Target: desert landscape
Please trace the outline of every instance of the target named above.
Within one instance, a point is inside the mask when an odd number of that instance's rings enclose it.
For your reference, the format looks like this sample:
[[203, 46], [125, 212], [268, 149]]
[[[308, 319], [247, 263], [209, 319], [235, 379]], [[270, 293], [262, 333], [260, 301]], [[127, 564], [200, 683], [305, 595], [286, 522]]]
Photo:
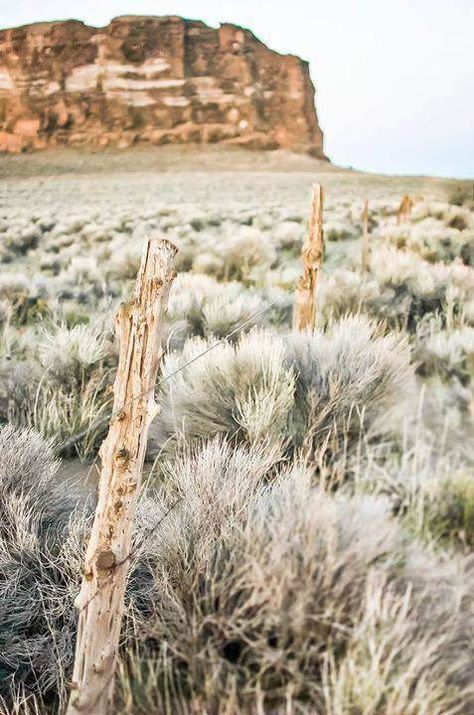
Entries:
[[[16, 151], [25, 127], [15, 115], [0, 163], [0, 711], [5, 715], [75, 712], [73, 669], [78, 617], [75, 601], [83, 579], [85, 555], [94, 516], [100, 469], [99, 449], [115, 417], [113, 388], [119, 357], [113, 317], [132, 293], [146, 239], [163, 237], [178, 249], [162, 335], [163, 358], [155, 389], [159, 412], [150, 429], [127, 569], [127, 585], [111, 712], [120, 714], [443, 715], [474, 713], [473, 626], [474, 460], [474, 200], [471, 180], [377, 175], [339, 168], [306, 147], [304, 152], [282, 145], [270, 151], [251, 151], [243, 142], [174, 140], [165, 146], [138, 138], [120, 148], [120, 136], [89, 142], [65, 142], [46, 126], [35, 140], [49, 145], [45, 151]], [[316, 283], [316, 319], [311, 329], [295, 330], [293, 316], [315, 184], [323, 188], [324, 259]], [[100, 713], [93, 701], [82, 711]]]

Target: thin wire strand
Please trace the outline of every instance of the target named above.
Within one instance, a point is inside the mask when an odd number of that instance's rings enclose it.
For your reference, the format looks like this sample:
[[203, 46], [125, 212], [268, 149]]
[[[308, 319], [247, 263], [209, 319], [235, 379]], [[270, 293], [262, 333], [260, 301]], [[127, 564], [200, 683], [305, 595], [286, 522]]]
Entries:
[[[287, 290], [279, 297], [253, 314], [238, 326], [208, 347], [202, 352], [192, 358], [175, 370], [164, 377], [160, 378], [157, 383], [158, 387], [209, 353], [217, 347], [226, 343], [229, 339], [235, 335], [261, 315], [272, 309], [285, 298], [293, 293], [297, 289], [294, 287]], [[118, 408], [110, 415], [100, 419], [80, 432], [76, 433], [60, 444], [56, 446], [55, 450], [57, 454], [61, 454], [65, 449], [74, 444], [83, 437], [88, 435], [92, 430], [110, 422], [134, 402], [147, 394], [150, 390], [144, 390], [133, 397]]]
[[[183, 501], [183, 497], [178, 497], [153, 526], [145, 530], [139, 544], [131, 550], [128, 554], [115, 564], [115, 569], [125, 564], [133, 558], [133, 557], [145, 543], [145, 540], [149, 538], [152, 534], [156, 532], [157, 530], [176, 507], [179, 503]], [[102, 584], [98, 587], [94, 593], [83, 606], [79, 609], [78, 614], [82, 613], [98, 595], [103, 587], [112, 579], [113, 574], [112, 572]]]
[[[259, 315], [263, 314], [279, 303], [284, 298], [294, 292], [297, 288], [291, 288], [269, 304], [255, 313], [238, 326], [231, 331], [224, 337], [214, 343], [205, 350], [192, 358], [161, 380], [158, 385], [174, 376], [208, 354], [219, 345], [223, 344], [247, 325], [255, 320]], [[115, 568], [119, 567], [130, 561], [137, 552], [144, 544], [146, 540], [156, 531], [178, 504], [183, 501], [183, 497], [179, 497], [160, 518], [154, 526], [146, 530], [142, 537], [138, 546], [136, 546], [120, 561], [116, 563]], [[83, 612], [98, 595], [111, 579], [114, 574], [110, 574], [108, 578], [98, 586], [94, 593], [80, 609], [79, 614]], [[123, 405], [121, 409], [117, 411], [119, 413], [134, 400], [147, 393], [143, 392]], [[108, 418], [109, 420], [113, 419], [113, 415]], [[94, 462], [98, 459], [98, 454]]]

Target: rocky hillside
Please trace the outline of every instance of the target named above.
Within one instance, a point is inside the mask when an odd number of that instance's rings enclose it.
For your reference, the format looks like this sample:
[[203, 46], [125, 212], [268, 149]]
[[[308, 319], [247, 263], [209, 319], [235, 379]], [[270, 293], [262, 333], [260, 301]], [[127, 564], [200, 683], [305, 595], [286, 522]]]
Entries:
[[214, 30], [201, 22], [172, 17], [119, 17], [104, 28], [93, 28], [75, 20], [37, 24], [0, 31], [0, 152], [15, 152], [61, 145], [112, 146], [127, 147], [138, 142], [148, 142], [154, 144], [227, 142], [256, 149], [287, 148], [324, 158], [323, 139], [314, 104], [314, 90], [307, 63], [295, 56], [283, 56], [269, 49], [247, 30], [226, 23]]

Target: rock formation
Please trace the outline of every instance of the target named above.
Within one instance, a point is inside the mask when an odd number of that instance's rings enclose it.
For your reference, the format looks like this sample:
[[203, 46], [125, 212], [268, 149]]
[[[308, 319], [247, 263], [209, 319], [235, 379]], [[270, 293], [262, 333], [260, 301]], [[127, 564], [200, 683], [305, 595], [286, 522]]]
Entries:
[[307, 63], [295, 56], [284, 56], [270, 50], [249, 31], [227, 23], [214, 30], [201, 22], [172, 17], [119, 17], [104, 28], [97, 29], [76, 21], [41, 23], [0, 31], [0, 151], [15, 152], [52, 146], [78, 145], [127, 147], [137, 142], [149, 142], [153, 144], [205, 142], [227, 142], [257, 149], [287, 148], [324, 158], [322, 133], [319, 127], [314, 102], [314, 91]]

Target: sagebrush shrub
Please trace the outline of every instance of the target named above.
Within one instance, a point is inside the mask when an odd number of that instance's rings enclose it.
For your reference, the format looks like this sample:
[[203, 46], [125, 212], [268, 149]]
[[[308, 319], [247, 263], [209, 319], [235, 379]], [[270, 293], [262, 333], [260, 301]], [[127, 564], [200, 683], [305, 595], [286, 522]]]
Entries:
[[446, 323], [465, 320], [465, 306], [474, 296], [474, 271], [469, 267], [456, 262], [448, 265], [440, 263], [431, 264], [423, 260], [413, 252], [398, 250], [390, 246], [380, 246], [372, 250], [370, 260], [370, 273], [366, 276], [344, 269], [338, 269], [323, 282], [321, 291], [323, 320], [330, 320], [343, 314], [362, 312], [384, 320], [392, 327], [404, 328], [410, 332], [415, 332], [419, 321], [429, 315], [439, 315]]
[[457, 259], [468, 265], [472, 265], [474, 249], [474, 233], [471, 226], [470, 212], [443, 215], [443, 219], [429, 216], [421, 218], [411, 216], [415, 223], [398, 226], [388, 225], [380, 229], [379, 234], [381, 238], [398, 249], [407, 250], [419, 255], [423, 259], [432, 263], [439, 262], [449, 263]]
[[168, 311], [168, 318], [172, 331], [175, 323], [179, 321], [186, 321], [186, 334], [204, 337], [215, 337], [222, 338], [244, 323], [247, 330], [256, 325], [264, 325], [269, 318], [264, 309], [268, 303], [259, 295], [246, 290], [237, 282], [233, 282], [221, 284], [209, 276], [204, 275], [182, 274], [177, 277], [169, 300]]
[[420, 341], [416, 351], [416, 358], [421, 364], [423, 373], [427, 375], [437, 374], [446, 379], [455, 377], [465, 384], [470, 381], [474, 373], [474, 327], [465, 326], [451, 331], [441, 331], [433, 333], [424, 340]]
[[318, 293], [320, 309], [319, 321], [323, 323], [330, 323], [350, 314], [356, 315], [360, 313], [370, 312], [372, 307], [380, 296], [380, 287], [376, 280], [372, 278], [368, 279], [359, 273], [345, 268], [337, 268], [330, 276], [325, 276], [321, 282]]
[[[164, 467], [164, 491], [145, 500], [138, 514], [123, 633], [123, 646], [133, 649], [139, 671], [153, 673], [153, 679], [135, 676], [125, 665], [119, 672], [120, 692], [128, 692], [128, 704], [118, 701], [116, 712], [162, 707], [167, 686], [173, 694], [169, 707], [185, 714], [193, 702], [211, 712], [253, 712], [258, 701], [273, 712], [286, 712], [289, 702], [303, 712], [381, 712], [388, 701], [396, 715], [426, 712], [443, 714], [452, 708], [471, 706], [468, 675], [473, 653], [469, 633], [472, 598], [470, 576], [459, 559], [446, 563], [413, 541], [390, 515], [390, 505], [385, 499], [326, 494], [311, 484], [311, 474], [297, 463], [278, 470], [281, 448], [266, 442], [245, 448], [218, 438], [184, 454]], [[69, 484], [57, 483], [57, 466], [47, 445], [31, 431], [0, 430], [0, 482], [2, 515], [0, 573], [3, 595], [0, 630], [2, 679], [1, 691], [8, 704], [11, 691], [25, 685], [55, 709], [54, 702], [66, 696], [65, 682], [70, 675], [76, 620], [73, 601], [79, 585], [85, 531], [91, 519], [82, 495], [74, 495]], [[175, 507], [163, 521], [167, 507]]]
[[206, 349], [208, 344], [201, 340], [189, 341], [182, 352], [167, 357], [163, 371], [162, 392], [163, 411], [159, 424], [162, 441], [203, 438], [225, 433], [251, 443], [264, 437], [272, 441], [289, 440], [290, 451], [304, 447], [312, 453], [328, 448], [329, 441], [333, 440], [332, 449], [337, 451], [337, 444], [348, 446], [363, 428], [369, 430], [388, 409], [396, 404], [407, 389], [411, 378], [410, 352], [405, 339], [394, 335], [378, 336], [376, 324], [362, 317], [343, 320], [326, 333], [305, 334], [287, 333], [279, 335], [256, 330], [242, 337], [235, 346], [221, 345], [183, 369], [179, 369]]
[[[72, 669], [77, 618], [74, 600], [80, 586], [86, 538], [91, 526], [92, 509], [95, 500], [88, 496], [88, 489], [72, 482], [62, 483], [58, 476], [59, 463], [53, 455], [52, 444], [30, 429], [15, 430], [11, 425], [0, 428], [0, 694], [11, 707], [11, 695], [17, 691], [38, 694], [56, 711], [57, 703], [67, 697], [66, 683]], [[141, 613], [144, 620], [150, 612], [152, 587], [147, 559], [140, 555], [143, 538], [149, 526], [145, 501], [143, 505], [143, 517], [138, 519], [140, 533], [135, 546], [137, 550], [131, 561], [131, 574], [126, 601], [125, 640], [133, 634], [136, 614]], [[160, 505], [156, 503], [153, 510], [153, 519], [160, 519]]]
[[239, 232], [230, 237], [223, 248], [223, 270], [225, 279], [239, 280], [246, 284], [257, 282], [262, 279], [266, 271], [276, 262], [276, 253], [273, 245], [269, 237], [258, 230], [250, 228], [246, 229], [241, 228]]
[[7, 698], [13, 682], [24, 684], [46, 693], [59, 684], [60, 668], [67, 668], [72, 658], [76, 615], [72, 603], [73, 594], [77, 587], [82, 549], [80, 544], [81, 532], [69, 519], [79, 502], [72, 488], [64, 489], [58, 482], [58, 462], [53, 458], [51, 447], [31, 430], [15, 431], [11, 426], [0, 428], [0, 504], [1, 516], [0, 539], [1, 602], [0, 615], [0, 693]]
[[[100, 319], [95, 324], [68, 326], [64, 324], [40, 325], [30, 338], [21, 360], [3, 365], [0, 370], [0, 389], [5, 397], [4, 418], [18, 426], [33, 427], [46, 437], [55, 437], [59, 449], [62, 442], [67, 443], [67, 454], [77, 454], [84, 459], [91, 457], [95, 452], [107, 426], [107, 418], [111, 405], [110, 386], [115, 365], [115, 349]], [[69, 444], [68, 439], [80, 433], [80, 437]]]
[[[157, 544], [160, 556], [155, 563], [156, 610], [153, 617], [142, 626], [141, 637], [156, 644], [159, 653], [147, 651], [142, 668], [152, 667], [155, 680], [144, 683], [125, 671], [121, 684], [135, 702], [147, 702], [150, 708], [162, 705], [163, 691], [152, 683], [168, 678], [178, 712], [186, 712], [189, 700], [212, 712], [252, 712], [259, 701], [269, 712], [286, 712], [289, 704], [300, 712], [383, 712], [387, 701], [397, 715], [423, 712], [425, 707], [440, 715], [470, 698], [464, 680], [470, 655], [457, 649], [469, 641], [458, 626], [469, 624], [468, 585], [438, 564], [443, 579], [438, 586], [430, 580], [426, 589], [422, 567], [424, 557], [433, 569], [432, 557], [410, 541], [389, 514], [388, 504], [381, 499], [332, 497], [311, 486], [310, 475], [297, 465], [284, 470], [267, 485], [264, 475], [279, 454], [264, 456], [259, 445], [248, 449], [216, 440], [181, 458], [167, 471], [168, 485], [184, 497], [179, 508], [164, 525]], [[416, 580], [411, 575], [416, 563], [419, 571]], [[370, 688], [371, 673], [376, 687]]]

